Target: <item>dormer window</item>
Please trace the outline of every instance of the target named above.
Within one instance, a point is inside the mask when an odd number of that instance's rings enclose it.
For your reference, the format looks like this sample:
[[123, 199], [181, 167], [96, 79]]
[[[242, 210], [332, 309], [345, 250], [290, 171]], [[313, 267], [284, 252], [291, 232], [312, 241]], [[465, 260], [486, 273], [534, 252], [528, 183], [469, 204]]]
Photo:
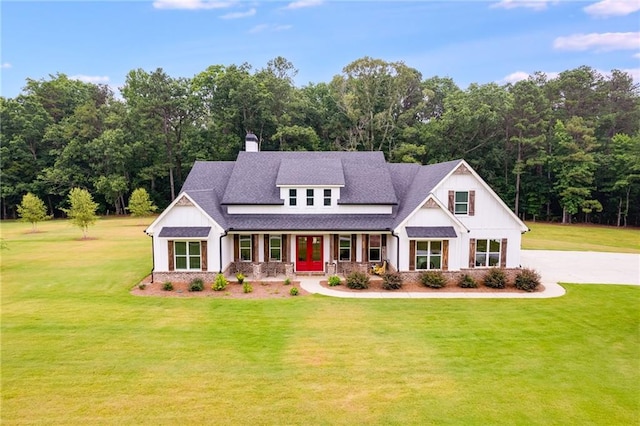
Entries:
[[292, 206], [296, 206], [297, 204], [297, 189], [289, 189], [289, 205]]
[[331, 189], [324, 189], [324, 206], [331, 206]]
[[307, 189], [306, 192], [306, 205], [309, 206], [313, 206], [314, 204], [314, 189]]

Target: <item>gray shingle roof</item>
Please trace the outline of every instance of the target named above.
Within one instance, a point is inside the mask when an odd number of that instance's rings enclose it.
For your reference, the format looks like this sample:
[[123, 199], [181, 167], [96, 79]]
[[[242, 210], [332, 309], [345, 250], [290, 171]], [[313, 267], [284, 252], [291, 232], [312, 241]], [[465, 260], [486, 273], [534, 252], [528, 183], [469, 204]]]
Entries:
[[[439, 182], [459, 164], [459, 160], [425, 166], [414, 164], [386, 163], [383, 152], [248, 152], [242, 151], [235, 162], [218, 162], [196, 161], [182, 188], [192, 199], [224, 229], [248, 230], [383, 230], [395, 228], [425, 200]], [[226, 205], [245, 204], [283, 205], [277, 183], [285, 185], [311, 185], [317, 182], [321, 185], [340, 185], [344, 182], [338, 204], [365, 204], [392, 205], [392, 215], [344, 215], [306, 214], [268, 215], [230, 215], [226, 213]]]
[[163, 227], [160, 232], [159, 237], [164, 238], [204, 238], [208, 237], [211, 227]]
[[457, 237], [456, 233], [453, 227], [447, 226], [426, 226], [424, 227], [406, 227], [407, 234], [409, 238], [453, 238]]

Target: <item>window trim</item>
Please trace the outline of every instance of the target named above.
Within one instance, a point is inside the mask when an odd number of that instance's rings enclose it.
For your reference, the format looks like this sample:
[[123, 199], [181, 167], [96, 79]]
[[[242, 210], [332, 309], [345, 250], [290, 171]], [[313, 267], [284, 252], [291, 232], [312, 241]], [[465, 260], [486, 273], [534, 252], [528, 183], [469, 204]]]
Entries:
[[[370, 262], [381, 262], [382, 260], [382, 235], [380, 234], [369, 234], [368, 237], [368, 258]], [[376, 235], [379, 239], [379, 245], [375, 246], [371, 244], [371, 237]], [[372, 258], [371, 253], [372, 253], [371, 249], [377, 249], [378, 251], [378, 258], [376, 259]]]
[[[282, 244], [283, 240], [281, 234], [269, 234], [268, 251], [269, 249], [268, 256], [268, 261], [271, 262], [282, 262]], [[271, 254], [274, 249], [280, 250], [279, 251], [279, 257], [278, 259], [274, 258], [272, 258]], [[278, 240], [279, 242], [279, 247], [273, 247], [272, 244], [272, 240]]]
[[[338, 238], [338, 262], [352, 262], [352, 236], [349, 234], [340, 234]], [[343, 250], [348, 250], [349, 255], [347, 260], [342, 258], [342, 254]], [[348, 243], [348, 246], [343, 247], [343, 241]]]
[[[203, 271], [203, 265], [202, 256], [203, 252], [202, 245], [202, 241], [198, 240], [173, 240], [173, 263], [175, 271]], [[191, 243], [198, 243], [198, 255], [192, 255], [190, 247]], [[177, 244], [185, 244], [185, 255], [179, 254], [178, 255]], [[186, 268], [182, 268], [178, 267], [178, 258], [184, 258], [185, 260]], [[191, 261], [192, 257], [193, 259], [197, 258], [199, 267], [195, 268], [191, 268]]]
[[[502, 259], [502, 249], [503, 251], [502, 243], [502, 239], [488, 238], [475, 239], [475, 249], [473, 263], [475, 268], [490, 268], [501, 267]], [[478, 250], [478, 246], [479, 242], [486, 242], [486, 251], [481, 252]], [[484, 264], [478, 264], [478, 254], [484, 255], [485, 259]], [[491, 242], [497, 243], [498, 247], [498, 251], [491, 251]], [[492, 265], [490, 263], [491, 255], [497, 255], [497, 262]]]
[[[416, 245], [414, 263], [415, 261], [415, 271], [440, 270], [444, 270], [444, 240], [428, 240], [420, 239], [415, 241]], [[419, 254], [418, 245], [421, 243], [427, 243], [426, 256], [423, 254]], [[420, 263], [418, 260], [419, 257], [426, 257], [426, 261], [427, 268], [425, 269], [419, 267]], [[431, 258], [439, 258], [439, 268], [431, 268]], [[440, 249], [438, 254], [434, 254], [432, 248], [432, 243], [440, 243]]]
[[[454, 203], [453, 207], [455, 216], [456, 215], [469, 215], [470, 201], [470, 192], [468, 191], [454, 191]], [[466, 194], [466, 201], [458, 201], [458, 194]], [[458, 212], [457, 206], [463, 206], [465, 207], [464, 212]]]
[[312, 188], [307, 188], [306, 191], [306, 206], [314, 206], [315, 190]]
[[[253, 258], [253, 240], [252, 235], [238, 235], [238, 258], [240, 262], [252, 262]], [[242, 254], [243, 250], [248, 250], [248, 255], [249, 253], [248, 259], [243, 259]], [[243, 241], [248, 241], [248, 248], [242, 246]]]
[[326, 208], [327, 207], [332, 205], [332, 190], [330, 189], [324, 189], [323, 196], [323, 204]]
[[289, 206], [297, 206], [297, 189], [295, 188], [290, 188], [289, 191]]

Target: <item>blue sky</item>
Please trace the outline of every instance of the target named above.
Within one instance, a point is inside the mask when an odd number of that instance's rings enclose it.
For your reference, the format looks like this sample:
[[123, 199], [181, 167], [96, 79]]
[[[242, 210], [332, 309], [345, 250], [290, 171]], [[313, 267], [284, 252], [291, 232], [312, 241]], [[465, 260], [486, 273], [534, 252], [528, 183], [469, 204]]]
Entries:
[[420, 71], [424, 77], [449, 76], [463, 89], [473, 82], [480, 83], [517, 81], [536, 71], [542, 71], [553, 77], [556, 73], [586, 64], [604, 73], [617, 69], [629, 71], [640, 84], [640, 0], [568, 1], [529, 0], [453, 1], [354, 1], [320, 0], [271, 1], [198, 0], [115, 1], [2, 1], [1, 5], [1, 96], [13, 97], [19, 94], [27, 79], [47, 79], [49, 74], [62, 73], [79, 80], [108, 84], [118, 91], [130, 70], [140, 68], [150, 72], [161, 66], [172, 77], [191, 77], [210, 66], [249, 63], [256, 69], [263, 68], [272, 57], [284, 56], [299, 70], [295, 84], [328, 82], [349, 63], [365, 56], [391, 61], [400, 61]]

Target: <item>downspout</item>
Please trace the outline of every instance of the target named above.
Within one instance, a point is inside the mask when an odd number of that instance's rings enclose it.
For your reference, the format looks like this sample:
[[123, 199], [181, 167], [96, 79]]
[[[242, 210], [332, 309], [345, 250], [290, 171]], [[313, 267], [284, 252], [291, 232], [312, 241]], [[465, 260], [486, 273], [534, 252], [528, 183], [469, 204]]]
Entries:
[[219, 273], [222, 273], [222, 239], [228, 235], [228, 230], [225, 230], [223, 234], [220, 235], [219, 240]]
[[396, 238], [396, 243], [397, 241], [396, 248], [396, 268], [398, 272], [399, 270], [399, 264], [400, 256], [399, 252], [400, 250], [400, 246], [399, 235], [395, 234], [392, 228], [387, 229], [389, 230], [392, 236]]
[[[151, 279], [151, 283], [154, 283], [154, 279], [155, 261], [155, 256], [154, 243], [154, 239], [153, 235], [150, 235], [151, 239], [152, 256], [152, 260]], [[144, 231], [143, 231], [143, 232], [147, 233]]]

